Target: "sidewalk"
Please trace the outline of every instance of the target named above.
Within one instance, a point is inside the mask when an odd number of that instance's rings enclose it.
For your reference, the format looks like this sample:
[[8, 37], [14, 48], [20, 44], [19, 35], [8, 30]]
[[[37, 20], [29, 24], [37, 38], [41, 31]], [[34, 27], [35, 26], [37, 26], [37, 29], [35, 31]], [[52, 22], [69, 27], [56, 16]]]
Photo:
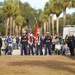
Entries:
[[20, 55], [20, 50], [18, 48], [17, 50], [13, 50], [12, 55]]

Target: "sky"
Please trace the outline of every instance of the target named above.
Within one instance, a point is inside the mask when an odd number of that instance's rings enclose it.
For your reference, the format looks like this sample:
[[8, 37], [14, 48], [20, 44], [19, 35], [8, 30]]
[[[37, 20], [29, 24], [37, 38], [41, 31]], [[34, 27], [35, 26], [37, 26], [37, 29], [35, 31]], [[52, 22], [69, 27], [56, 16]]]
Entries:
[[[43, 10], [46, 2], [50, 1], [48, 0], [21, 0], [21, 2], [24, 2], [22, 3], [27, 2], [34, 8], [37, 9], [42, 9]], [[72, 14], [71, 13], [75, 12], [75, 9], [71, 8], [73, 9], [69, 8], [71, 9], [67, 9], [66, 13]], [[3, 2], [5, 0], [0, 0], [0, 3], [2, 1]], [[63, 13], [59, 16], [62, 17]]]

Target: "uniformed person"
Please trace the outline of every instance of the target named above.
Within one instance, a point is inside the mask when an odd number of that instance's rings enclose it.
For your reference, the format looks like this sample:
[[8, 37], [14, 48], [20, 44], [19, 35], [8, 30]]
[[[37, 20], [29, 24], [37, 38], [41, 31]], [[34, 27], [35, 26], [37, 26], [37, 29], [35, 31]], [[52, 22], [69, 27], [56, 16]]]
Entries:
[[47, 32], [44, 40], [45, 48], [45, 55], [47, 55], [47, 48], [50, 56], [52, 54], [51, 49], [52, 39], [50, 35], [49, 36], [49, 32]]
[[27, 50], [28, 42], [28, 38], [26, 34], [26, 31], [23, 31], [23, 36], [21, 38], [21, 55], [23, 55], [23, 51], [26, 56], [27, 54]]
[[36, 55], [39, 55], [39, 51], [41, 56], [42, 54], [43, 56], [42, 47], [42, 37], [40, 36], [40, 32], [37, 32], [37, 36], [36, 47]]
[[33, 46], [34, 48], [34, 41], [33, 34], [30, 34], [30, 40], [28, 41], [29, 43], [29, 55], [31, 50], [32, 55], [34, 55]]

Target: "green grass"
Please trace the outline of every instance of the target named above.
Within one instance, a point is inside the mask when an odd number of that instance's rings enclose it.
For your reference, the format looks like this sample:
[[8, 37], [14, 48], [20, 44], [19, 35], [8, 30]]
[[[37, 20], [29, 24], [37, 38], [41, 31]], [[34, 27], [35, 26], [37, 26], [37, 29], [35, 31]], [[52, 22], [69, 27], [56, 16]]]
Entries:
[[58, 56], [52, 55], [54, 56], [1, 56], [0, 59], [0, 75], [75, 75], [75, 57], [67, 56], [60, 56], [62, 55]]

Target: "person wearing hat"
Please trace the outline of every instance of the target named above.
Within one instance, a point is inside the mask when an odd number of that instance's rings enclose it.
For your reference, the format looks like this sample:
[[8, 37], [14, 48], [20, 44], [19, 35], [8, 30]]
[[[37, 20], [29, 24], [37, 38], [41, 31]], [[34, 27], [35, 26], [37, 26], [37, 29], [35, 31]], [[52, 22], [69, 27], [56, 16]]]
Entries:
[[39, 51], [40, 51], [40, 55], [43, 55], [42, 48], [42, 37], [40, 36], [40, 32], [37, 32], [37, 36], [36, 47], [36, 55], [39, 55]]
[[33, 55], [34, 55], [33, 46], [34, 48], [34, 43], [33, 34], [30, 34], [30, 40], [28, 41], [29, 43], [29, 55], [31, 50], [32, 54]]
[[23, 51], [26, 56], [27, 54], [27, 48], [28, 42], [28, 38], [26, 34], [26, 30], [25, 32], [24, 30], [21, 38], [21, 55], [23, 55]]
[[50, 37], [49, 32], [47, 32], [44, 40], [45, 48], [45, 55], [47, 55], [47, 48], [50, 56], [52, 53], [51, 54], [51, 49], [52, 40], [51, 35]]

